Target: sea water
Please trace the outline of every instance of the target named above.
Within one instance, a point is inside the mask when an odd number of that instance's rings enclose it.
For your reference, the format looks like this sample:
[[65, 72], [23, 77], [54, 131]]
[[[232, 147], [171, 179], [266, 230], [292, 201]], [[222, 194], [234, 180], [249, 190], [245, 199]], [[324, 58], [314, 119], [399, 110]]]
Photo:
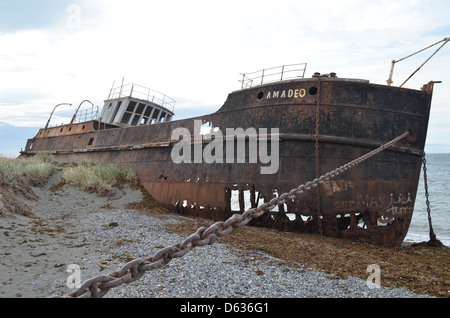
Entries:
[[[446, 246], [450, 246], [450, 153], [441, 154], [431, 153], [426, 153], [427, 178], [431, 216], [433, 230], [437, 238]], [[429, 226], [423, 175], [423, 169], [422, 169], [413, 215], [409, 230], [405, 239], [406, 242], [421, 242], [429, 240]]]

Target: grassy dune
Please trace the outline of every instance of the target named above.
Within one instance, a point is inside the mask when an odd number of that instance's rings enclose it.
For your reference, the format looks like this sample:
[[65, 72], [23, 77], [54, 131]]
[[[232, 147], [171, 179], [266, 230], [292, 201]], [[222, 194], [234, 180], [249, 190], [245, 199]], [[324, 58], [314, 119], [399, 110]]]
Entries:
[[24, 182], [30, 182], [34, 186], [45, 184], [47, 180], [56, 169], [55, 165], [48, 154], [40, 154], [28, 159], [21, 159], [2, 157], [0, 155], [0, 173], [2, 177], [0, 180], [0, 184], [8, 183], [11, 187], [20, 189]]
[[117, 166], [109, 164], [89, 162], [83, 162], [78, 165], [66, 167], [63, 170], [63, 182], [78, 187], [84, 191], [91, 192], [95, 192], [100, 195], [111, 195], [115, 192], [113, 187], [126, 183], [133, 184], [137, 184], [137, 176], [132, 170], [121, 168]]
[[31, 200], [37, 200], [37, 197], [31, 188], [45, 185], [52, 174], [57, 170], [62, 172], [62, 179], [58, 186], [68, 184], [78, 187], [84, 191], [94, 192], [100, 195], [112, 195], [114, 192], [114, 187], [124, 183], [137, 184], [139, 180], [133, 171], [115, 166], [101, 163], [83, 162], [79, 164], [61, 165], [54, 162], [50, 154], [39, 154], [31, 158], [9, 158], [0, 156], [0, 216], [13, 215], [18, 214], [32, 217], [36, 217], [27, 205], [23, 202], [22, 197]]

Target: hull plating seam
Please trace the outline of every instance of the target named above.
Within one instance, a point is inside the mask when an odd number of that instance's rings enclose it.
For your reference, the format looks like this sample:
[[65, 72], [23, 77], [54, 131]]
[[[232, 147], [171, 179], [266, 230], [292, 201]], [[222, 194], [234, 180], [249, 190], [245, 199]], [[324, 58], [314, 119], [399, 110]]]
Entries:
[[[24, 151], [21, 153], [31, 155], [43, 152], [53, 154], [87, 153], [88, 152], [98, 152], [119, 151], [136, 150], [150, 148], [160, 148], [172, 146], [175, 142], [159, 142], [155, 143], [151, 143], [136, 145], [115, 146], [107, 147], [88, 147], [80, 149], [44, 151], [34, 151], [32, 150]], [[326, 143], [344, 144], [348, 145], [366, 147], [379, 147], [383, 143], [363, 140], [356, 140], [352, 138], [322, 135], [318, 135], [319, 142]], [[284, 134], [282, 133], [276, 136], [272, 136], [268, 135], [266, 139], [279, 138], [279, 140], [294, 141], [309, 141], [314, 142], [316, 137], [312, 134]], [[388, 150], [412, 154], [422, 157], [423, 151], [419, 149], [405, 146], [393, 146]], [[202, 143], [209, 143], [211, 140], [202, 140]], [[197, 143], [192, 140], [191, 144]], [[224, 140], [228, 139], [225, 135]], [[236, 138], [235, 136], [230, 138]]]

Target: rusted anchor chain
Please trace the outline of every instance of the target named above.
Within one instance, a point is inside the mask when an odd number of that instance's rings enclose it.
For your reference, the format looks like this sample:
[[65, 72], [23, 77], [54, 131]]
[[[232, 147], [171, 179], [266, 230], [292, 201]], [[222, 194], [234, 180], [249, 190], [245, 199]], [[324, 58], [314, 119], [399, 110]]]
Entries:
[[195, 248], [199, 246], [211, 245], [215, 242], [217, 238], [230, 233], [235, 229], [242, 227], [255, 218], [257, 218], [279, 205], [283, 204], [288, 200], [293, 200], [305, 192], [314, 188], [326, 181], [361, 163], [375, 155], [383, 151], [408, 135], [408, 131], [374, 150], [338, 168], [300, 186], [291, 190], [290, 192], [281, 194], [279, 197], [275, 197], [268, 202], [262, 204], [258, 207], [249, 209], [242, 214], [235, 214], [225, 221], [220, 221], [213, 224], [208, 228], [202, 227], [181, 242], [161, 249], [152, 256], [148, 258], [136, 259], [123, 266], [120, 270], [109, 275], [102, 275], [94, 277], [86, 281], [75, 291], [64, 296], [55, 296], [51, 298], [96, 298], [103, 297], [110, 289], [121, 285], [125, 283], [131, 283], [142, 277], [148, 270], [160, 268], [169, 263], [172, 259], [182, 257]]

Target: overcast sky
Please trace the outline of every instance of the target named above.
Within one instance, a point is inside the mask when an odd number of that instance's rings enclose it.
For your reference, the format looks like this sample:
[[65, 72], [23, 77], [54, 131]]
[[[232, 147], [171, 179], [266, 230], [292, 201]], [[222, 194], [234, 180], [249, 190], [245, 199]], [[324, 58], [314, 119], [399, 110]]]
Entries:
[[[339, 77], [362, 78], [378, 84], [385, 84], [389, 74], [391, 61], [408, 55], [450, 35], [450, 0], [302, 1], [229, 0], [225, 1], [138, 1], [86, 0], [76, 1], [54, 0], [0, 0], [0, 154], [15, 155], [46, 121], [54, 106], [59, 103], [72, 103], [71, 114], [82, 100], [87, 99], [102, 107], [114, 81], [134, 82], [163, 92], [176, 100], [176, 119], [211, 113], [219, 109], [231, 91], [239, 89], [240, 74], [280, 65], [307, 62], [306, 76], [310, 77], [315, 72], [327, 73], [336, 72]], [[430, 80], [442, 80], [435, 88], [426, 150], [430, 152], [450, 152], [450, 44], [448, 44], [404, 86], [417, 89]], [[430, 49], [396, 65], [393, 85], [399, 85], [434, 51]], [[60, 119], [56, 113], [55, 122]]]

